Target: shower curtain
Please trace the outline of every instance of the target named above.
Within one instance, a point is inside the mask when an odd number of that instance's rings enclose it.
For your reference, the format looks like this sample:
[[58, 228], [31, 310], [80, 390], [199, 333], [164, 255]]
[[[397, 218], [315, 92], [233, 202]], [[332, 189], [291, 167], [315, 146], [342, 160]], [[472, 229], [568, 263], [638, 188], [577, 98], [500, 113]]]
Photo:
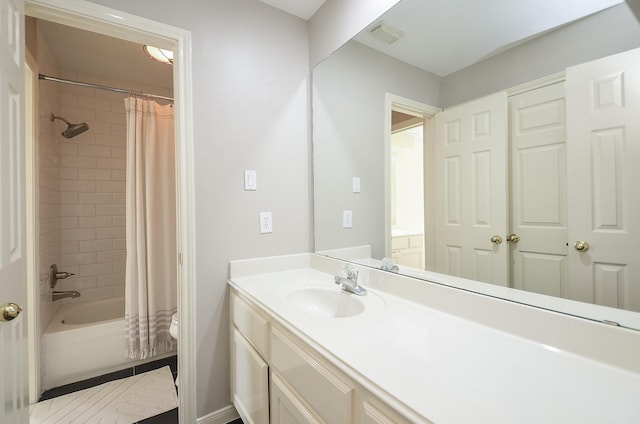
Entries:
[[177, 309], [176, 201], [175, 192], [175, 148], [173, 108], [169, 105], [163, 106], [153, 101], [136, 97], [125, 98], [127, 130], [126, 188], [126, 247], [127, 251], [125, 285], [126, 356], [135, 359], [144, 359], [176, 348], [176, 340], [171, 337], [169, 330], [172, 315]]

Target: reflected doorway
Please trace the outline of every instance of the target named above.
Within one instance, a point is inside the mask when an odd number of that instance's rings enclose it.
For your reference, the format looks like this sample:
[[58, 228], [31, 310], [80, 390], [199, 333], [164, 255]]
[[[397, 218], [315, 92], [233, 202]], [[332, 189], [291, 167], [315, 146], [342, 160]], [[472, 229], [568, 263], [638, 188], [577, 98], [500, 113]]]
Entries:
[[391, 184], [390, 188], [391, 218], [391, 257], [394, 264], [416, 268], [424, 269], [424, 118], [405, 113], [397, 110], [392, 110], [391, 115], [392, 126], [390, 152], [390, 174]]

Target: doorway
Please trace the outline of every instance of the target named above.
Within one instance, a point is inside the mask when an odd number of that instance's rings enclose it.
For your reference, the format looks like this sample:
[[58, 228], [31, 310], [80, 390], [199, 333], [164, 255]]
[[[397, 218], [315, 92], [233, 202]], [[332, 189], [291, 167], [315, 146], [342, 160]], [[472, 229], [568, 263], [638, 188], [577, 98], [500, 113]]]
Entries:
[[174, 68], [173, 75], [176, 118], [176, 150], [178, 259], [180, 264], [177, 277], [179, 318], [181, 327], [180, 340], [178, 345], [180, 385], [180, 401], [179, 414], [181, 422], [195, 422], [195, 354], [190, 347], [189, 341], [195, 337], [194, 320], [195, 301], [191, 283], [194, 273], [193, 195], [191, 122], [190, 51], [190, 36], [187, 31], [151, 21], [83, 1], [67, 1], [63, 3], [36, 1], [26, 1], [26, 14], [32, 17], [139, 43], [153, 45], [176, 52], [176, 56], [180, 58], [180, 63]]
[[407, 114], [397, 110], [392, 110], [391, 159], [391, 217], [392, 235], [391, 258], [394, 264], [420, 269], [424, 269], [424, 250], [423, 246], [424, 234], [424, 163], [423, 159], [424, 133], [424, 118]]
[[427, 141], [432, 135], [431, 118], [442, 110], [411, 99], [387, 93], [386, 99], [385, 146], [385, 247], [386, 257], [390, 258], [394, 264], [405, 267], [424, 269], [429, 251], [426, 242], [428, 238], [425, 230], [430, 217], [424, 213], [430, 203], [430, 198], [424, 188], [431, 179], [430, 170], [425, 168], [426, 158], [431, 154]]

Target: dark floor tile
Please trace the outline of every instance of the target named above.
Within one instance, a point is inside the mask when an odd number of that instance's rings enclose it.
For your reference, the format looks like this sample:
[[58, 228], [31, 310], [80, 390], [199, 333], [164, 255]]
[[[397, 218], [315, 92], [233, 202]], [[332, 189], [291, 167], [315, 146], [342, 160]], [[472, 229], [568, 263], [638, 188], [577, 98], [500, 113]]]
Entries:
[[173, 356], [142, 364], [134, 367], [134, 373], [137, 375], [146, 372], [164, 367], [169, 365], [172, 373], [177, 373], [177, 355], [173, 355]]
[[84, 380], [53, 388], [45, 391], [40, 397], [39, 401], [42, 401], [89, 388], [111, 381], [128, 377], [133, 376], [133, 368], [126, 369], [110, 373]]
[[138, 422], [137, 424], [179, 424], [178, 417], [178, 410], [177, 408], [166, 412]]
[[226, 424], [243, 424], [243, 421], [239, 418], [229, 423]]

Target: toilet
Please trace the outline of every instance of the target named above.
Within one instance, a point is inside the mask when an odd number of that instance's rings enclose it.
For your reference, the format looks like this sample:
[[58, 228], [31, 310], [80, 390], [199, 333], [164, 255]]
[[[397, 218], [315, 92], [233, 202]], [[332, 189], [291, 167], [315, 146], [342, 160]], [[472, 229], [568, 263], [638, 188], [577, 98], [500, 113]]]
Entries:
[[[177, 340], [178, 338], [178, 314], [174, 313], [171, 318], [170, 330], [170, 334], [173, 338]], [[176, 373], [175, 385], [178, 386], [178, 377]]]

